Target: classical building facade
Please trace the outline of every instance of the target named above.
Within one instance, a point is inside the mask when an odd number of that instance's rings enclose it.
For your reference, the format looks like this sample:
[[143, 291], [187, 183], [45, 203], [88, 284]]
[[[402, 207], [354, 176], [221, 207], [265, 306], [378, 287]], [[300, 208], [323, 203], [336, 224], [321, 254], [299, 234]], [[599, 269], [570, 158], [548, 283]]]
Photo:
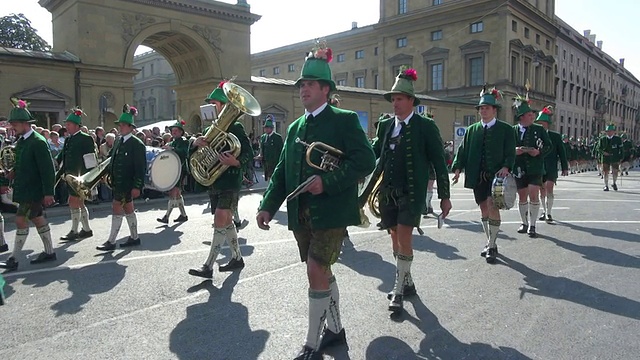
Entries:
[[176, 119], [177, 115], [176, 111], [177, 95], [173, 87], [177, 84], [175, 74], [168, 61], [161, 55], [155, 51], [151, 51], [135, 56], [133, 62], [134, 67], [140, 69], [138, 73], [133, 79], [133, 104], [138, 108], [139, 112], [138, 118], [141, 125], [149, 124], [159, 121]]
[[640, 116], [638, 110], [640, 103], [640, 83], [624, 66], [624, 59], [616, 61], [602, 50], [603, 41], [596, 41], [596, 35], [587, 30], [581, 34], [561, 19], [555, 18], [560, 29], [557, 40], [557, 65], [556, 69], [557, 89], [555, 124], [557, 130], [577, 139], [599, 134], [609, 122], [616, 124], [618, 130], [628, 132], [633, 139], [640, 139]]

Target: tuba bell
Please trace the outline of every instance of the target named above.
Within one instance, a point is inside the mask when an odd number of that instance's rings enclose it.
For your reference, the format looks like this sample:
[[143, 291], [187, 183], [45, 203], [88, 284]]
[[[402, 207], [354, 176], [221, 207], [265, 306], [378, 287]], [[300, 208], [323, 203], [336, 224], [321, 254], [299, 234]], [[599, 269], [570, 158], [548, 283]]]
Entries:
[[196, 181], [202, 185], [207, 187], [211, 185], [220, 177], [223, 172], [227, 170], [228, 166], [220, 163], [219, 157], [223, 152], [227, 152], [236, 157], [241, 153], [241, 144], [238, 138], [234, 134], [227, 132], [227, 129], [244, 114], [252, 116], [258, 116], [261, 112], [260, 104], [251, 94], [241, 87], [231, 82], [228, 82], [223, 85], [223, 90], [229, 101], [225, 105], [220, 113], [217, 121], [211, 125], [205, 136], [208, 146], [200, 148], [191, 155], [189, 161], [191, 173]]
[[361, 227], [369, 227], [370, 222], [363, 209], [368, 206], [371, 213], [377, 218], [381, 218], [379, 207], [379, 194], [383, 176], [382, 166], [379, 163], [379, 158], [376, 161], [376, 166], [373, 172], [366, 177], [359, 185], [358, 190], [358, 202], [360, 209]]
[[15, 145], [6, 145], [0, 149], [0, 169], [6, 173], [11, 172], [15, 166], [16, 157], [15, 156]]
[[65, 175], [64, 179], [68, 185], [70, 187], [76, 192], [81, 199], [85, 200], [91, 198], [91, 191], [100, 181], [107, 174], [111, 160], [110, 156], [88, 172], [81, 176], [76, 176], [69, 174]]

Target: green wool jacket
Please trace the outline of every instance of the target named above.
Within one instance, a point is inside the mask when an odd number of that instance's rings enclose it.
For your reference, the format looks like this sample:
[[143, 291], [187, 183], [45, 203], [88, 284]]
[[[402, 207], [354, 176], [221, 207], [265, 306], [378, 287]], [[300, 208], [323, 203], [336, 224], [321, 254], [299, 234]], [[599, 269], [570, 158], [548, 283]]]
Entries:
[[[542, 125], [533, 123], [528, 127], [523, 139], [520, 139], [520, 128], [518, 124], [513, 126], [514, 135], [516, 138], [516, 147], [529, 147], [538, 148], [541, 153], [537, 156], [532, 156], [526, 153], [516, 156], [516, 159], [513, 171], [516, 177], [521, 171], [525, 173], [525, 175], [544, 175], [544, 158], [553, 150], [553, 146], [547, 132]], [[540, 139], [542, 142], [542, 148], [538, 144]]]
[[20, 203], [40, 202], [46, 196], [54, 196], [54, 184], [55, 172], [52, 158], [47, 141], [43, 136], [34, 131], [27, 139], [20, 138], [17, 142], [15, 146], [16, 163], [14, 168], [13, 195], [13, 202]]
[[[299, 221], [299, 210], [302, 203], [309, 207], [310, 223], [311, 229], [323, 229], [338, 228], [360, 224], [357, 186], [359, 179], [364, 178], [375, 169], [375, 157], [370, 144], [355, 112], [341, 109], [329, 105], [313, 119], [307, 120], [304, 115], [295, 120], [289, 127], [282, 152], [260, 206], [259, 210], [268, 212], [273, 217], [285, 200], [288, 194], [292, 192], [311, 175], [319, 175], [322, 180], [324, 192], [315, 196], [306, 192], [287, 203], [288, 228], [295, 231], [301, 228]], [[304, 145], [296, 142], [297, 137], [307, 143], [322, 142], [343, 152], [343, 157], [338, 169], [330, 172], [326, 172], [310, 167], [305, 160], [306, 149]], [[311, 161], [316, 164], [320, 163], [321, 152], [313, 151]]]
[[629, 140], [628, 139], [623, 141], [623, 161], [628, 161], [632, 158], [633, 154], [633, 143]]
[[172, 147], [173, 151], [178, 155], [181, 161], [182, 167], [181, 171], [183, 176], [189, 172], [188, 164], [188, 160], [190, 148], [190, 144], [188, 140], [184, 137], [175, 138], [166, 145]]
[[[414, 113], [405, 127], [404, 134], [406, 141], [406, 175], [412, 211], [419, 214], [424, 210], [427, 187], [431, 165], [435, 170], [438, 195], [439, 199], [450, 199], [450, 186], [443, 142], [438, 128], [434, 120], [426, 118]], [[380, 158], [379, 165], [384, 166], [384, 156], [388, 141], [395, 125], [395, 116], [379, 122], [374, 140], [372, 145], [376, 158]]]
[[[483, 134], [484, 130], [482, 120], [469, 126], [467, 129], [462, 142], [458, 149], [452, 165], [452, 170], [464, 170], [465, 176], [464, 188], [474, 189], [480, 181], [483, 139]], [[491, 174], [497, 173], [501, 168], [506, 167], [512, 172], [515, 160], [515, 155], [516, 139], [514, 136], [512, 126], [504, 121], [497, 120], [495, 124], [487, 130], [486, 149], [486, 160], [487, 171]]]
[[90, 153], [98, 154], [97, 153], [96, 145], [91, 136], [80, 131], [77, 132], [77, 133], [67, 138], [64, 143], [62, 151], [57, 155], [56, 160], [58, 164], [62, 163], [64, 168], [63, 173], [78, 176], [86, 173], [89, 169], [86, 168], [84, 162], [83, 155]]
[[[620, 162], [623, 158], [623, 145], [622, 140], [623, 139], [616, 135], [614, 135], [610, 140], [606, 135], [599, 138], [596, 147], [597, 151], [597, 157], [600, 163], [605, 163], [610, 164]], [[605, 152], [610, 154], [608, 155], [604, 155]]]
[[566, 156], [568, 161], [572, 161], [576, 160], [575, 157], [575, 155], [573, 147], [569, 142], [563, 142], [563, 148], [564, 146]]
[[557, 164], [559, 160], [560, 162], [562, 171], [568, 170], [568, 162], [562, 137], [560, 133], [552, 131], [547, 131], [552, 144], [551, 151], [545, 156], [544, 160], [544, 164], [545, 174], [550, 174], [557, 173]]
[[282, 136], [276, 132], [272, 132], [268, 137], [266, 133], [261, 135], [260, 142], [261, 155], [263, 156], [263, 161], [275, 165], [278, 161], [284, 144]]
[[142, 141], [137, 137], [132, 135], [127, 141], [122, 142], [123, 137], [118, 138], [110, 152], [111, 160], [109, 168], [109, 172], [114, 193], [128, 193], [134, 189], [142, 190], [144, 186], [145, 175], [147, 167], [146, 158], [146, 147]]

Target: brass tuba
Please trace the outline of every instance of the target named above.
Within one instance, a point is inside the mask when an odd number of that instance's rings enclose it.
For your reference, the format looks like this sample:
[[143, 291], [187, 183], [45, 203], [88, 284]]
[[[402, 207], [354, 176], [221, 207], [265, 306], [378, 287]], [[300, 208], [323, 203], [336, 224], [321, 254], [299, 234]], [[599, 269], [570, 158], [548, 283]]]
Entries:
[[358, 193], [358, 203], [360, 208], [361, 226], [366, 227], [370, 226], [370, 222], [364, 211], [364, 207], [368, 206], [372, 214], [377, 218], [381, 217], [379, 209], [379, 194], [383, 176], [382, 166], [377, 159], [374, 171], [365, 178], [362, 183], [359, 184]]
[[16, 159], [15, 154], [15, 149], [14, 145], [8, 145], [1, 148], [0, 151], [0, 169], [6, 173], [11, 172], [15, 166]]
[[91, 191], [100, 181], [107, 174], [111, 160], [110, 156], [88, 172], [81, 176], [76, 176], [69, 174], [65, 175], [64, 179], [70, 188], [71, 187], [78, 195], [83, 200], [91, 198]]
[[211, 125], [205, 136], [209, 146], [200, 148], [192, 154], [189, 161], [191, 173], [196, 181], [204, 186], [211, 186], [229, 166], [220, 163], [219, 159], [219, 155], [225, 151], [236, 157], [241, 153], [241, 144], [238, 138], [234, 134], [226, 132], [229, 126], [239, 119], [243, 114], [247, 114], [251, 116], [258, 116], [261, 112], [260, 104], [252, 95], [240, 86], [230, 82], [223, 84], [223, 90], [226, 96], [229, 100], [220, 113], [217, 121]]

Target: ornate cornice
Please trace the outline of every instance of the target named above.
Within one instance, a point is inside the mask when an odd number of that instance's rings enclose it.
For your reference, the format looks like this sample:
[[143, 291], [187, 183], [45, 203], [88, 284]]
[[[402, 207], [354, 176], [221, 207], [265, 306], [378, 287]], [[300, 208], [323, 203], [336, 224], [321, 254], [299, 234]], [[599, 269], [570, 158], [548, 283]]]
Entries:
[[[262, 17], [245, 10], [247, 8], [243, 6], [238, 7], [234, 5], [220, 3], [212, 4], [208, 4], [195, 0], [123, 0], [129, 2], [165, 8], [193, 14], [205, 15], [250, 25], [257, 21]], [[40, 0], [43, 1], [56, 1], [54, 0]]]

